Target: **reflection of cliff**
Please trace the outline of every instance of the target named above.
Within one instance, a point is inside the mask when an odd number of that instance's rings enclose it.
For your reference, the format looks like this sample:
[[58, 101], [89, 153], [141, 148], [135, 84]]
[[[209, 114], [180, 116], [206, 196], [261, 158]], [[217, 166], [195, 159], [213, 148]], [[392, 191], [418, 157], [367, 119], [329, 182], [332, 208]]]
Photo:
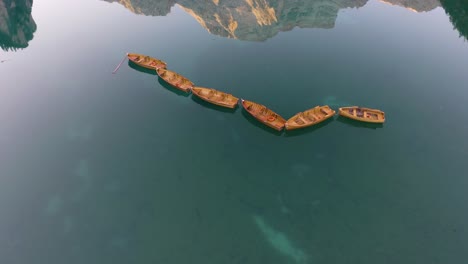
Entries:
[[333, 28], [337, 17], [338, 11], [343, 8], [363, 6], [368, 0], [321, 0], [317, 1], [303, 0], [292, 1], [284, 0], [235, 0], [227, 1], [223, 4], [216, 1], [200, 4], [196, 4], [191, 0], [178, 0], [178, 4], [194, 17], [204, 27], [210, 32], [217, 35], [245, 40], [262, 41], [272, 37], [281, 31], [285, 31], [290, 30], [297, 26], [303, 28]]
[[441, 3], [446, 12], [449, 16], [451, 21], [454, 26], [463, 37], [468, 40], [468, 1], [464, 0], [441, 0]]
[[36, 25], [31, 15], [32, 4], [32, 0], [0, 0], [0, 47], [4, 50], [24, 48], [28, 46], [28, 42], [33, 38], [33, 34], [36, 29]]
[[124, 6], [132, 12], [136, 14], [141, 14], [153, 16], [163, 16], [167, 15], [170, 11], [171, 7], [175, 4], [175, 0], [158, 0], [154, 1], [142, 0], [103, 0], [111, 3], [116, 2]]
[[[369, 0], [214, 0], [208, 1], [180, 0], [103, 0], [110, 2], [116, 1], [125, 6], [133, 12], [148, 15], [165, 15], [170, 12], [170, 8], [176, 3], [199, 22], [206, 29], [213, 34], [231, 38], [235, 38], [243, 40], [262, 41], [272, 37], [279, 32], [291, 30], [295, 27], [306, 28], [333, 28], [340, 9], [349, 8], [356, 8], [364, 6]], [[380, 0], [386, 3], [402, 6], [417, 12], [429, 11], [441, 5], [439, 0]]]
[[423, 12], [432, 10], [440, 6], [440, 1], [438, 0], [382, 0], [382, 2], [389, 3], [389, 4], [402, 6], [411, 10], [418, 12]]
[[169, 13], [172, 6], [176, 3], [199, 22], [206, 29], [213, 34], [231, 38], [235, 38], [243, 40], [262, 41], [272, 37], [281, 31], [288, 31], [295, 27], [306, 28], [333, 28], [339, 10], [344, 8], [357, 7], [362, 7], [369, 0], [254, 0], [218, 0], [204, 1], [182, 0], [158, 0], [154, 1], [144, 0], [103, 0], [109, 2], [117, 2], [123, 5], [131, 11], [138, 14], [151, 15], [165, 15]]

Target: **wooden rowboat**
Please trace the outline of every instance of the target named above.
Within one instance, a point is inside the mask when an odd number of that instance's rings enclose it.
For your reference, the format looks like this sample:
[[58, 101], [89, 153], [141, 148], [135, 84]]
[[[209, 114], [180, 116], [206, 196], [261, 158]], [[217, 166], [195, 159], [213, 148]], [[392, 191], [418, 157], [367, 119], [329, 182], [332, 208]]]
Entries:
[[259, 121], [268, 126], [279, 131], [280, 131], [284, 128], [286, 120], [282, 117], [266, 107], [266, 106], [253, 102], [241, 99], [244, 109], [248, 112], [255, 118]]
[[285, 126], [286, 130], [292, 130], [306, 127], [314, 125], [324, 121], [334, 116], [336, 112], [327, 105], [323, 106], [317, 106], [311, 109], [298, 113], [286, 121]]
[[155, 70], [160, 78], [161, 76], [161, 78], [172, 86], [187, 93], [190, 92], [194, 85], [190, 80], [183, 76], [175, 72], [166, 69], [160, 68]]
[[163, 61], [158, 59], [147, 56], [141, 54], [133, 53], [127, 53], [127, 56], [129, 60], [138, 65], [145, 68], [152, 69], [166, 68], [166, 62]]
[[351, 106], [353, 107], [345, 107], [339, 108], [339, 115], [350, 118], [355, 120], [372, 123], [384, 123], [385, 121], [385, 113], [382, 111], [377, 109], [373, 109], [355, 106]]
[[230, 108], [235, 108], [238, 103], [239, 98], [233, 96], [233, 95], [219, 91], [214, 89], [201, 87], [193, 87], [192, 89], [192, 93], [203, 100], [219, 106]]

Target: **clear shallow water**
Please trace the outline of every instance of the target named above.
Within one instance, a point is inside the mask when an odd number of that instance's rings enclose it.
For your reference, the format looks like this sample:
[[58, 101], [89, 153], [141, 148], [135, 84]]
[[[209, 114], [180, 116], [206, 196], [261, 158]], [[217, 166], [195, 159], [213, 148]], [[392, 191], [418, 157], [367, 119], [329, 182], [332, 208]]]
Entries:
[[[466, 6], [456, 1], [435, 2], [403, 1], [407, 8], [375, 1], [245, 2], [192, 3], [136, 2], [129, 6], [95, 0], [61, 2], [53, 0], [33, 2], [32, 15], [35, 26], [21, 14], [7, 27], [33, 32], [33, 39], [17, 37], [22, 33], [1, 36], [0, 67], [0, 255], [5, 263], [461, 263], [466, 259], [467, 238], [466, 170], [468, 114], [464, 106], [467, 101], [468, 44], [465, 39]], [[116, 75], [110, 74], [124, 54], [129, 51], [143, 53], [165, 60], [170, 68], [189, 78], [198, 85], [220, 89], [240, 97], [265, 104], [286, 118], [318, 104], [328, 104], [333, 108], [348, 105], [363, 105], [384, 110], [388, 121], [382, 126], [367, 126], [339, 118], [318, 127], [292, 133], [276, 133], [253, 120], [240, 108], [234, 111], [223, 111], [171, 89], [151, 73], [134, 70], [126, 62]]]

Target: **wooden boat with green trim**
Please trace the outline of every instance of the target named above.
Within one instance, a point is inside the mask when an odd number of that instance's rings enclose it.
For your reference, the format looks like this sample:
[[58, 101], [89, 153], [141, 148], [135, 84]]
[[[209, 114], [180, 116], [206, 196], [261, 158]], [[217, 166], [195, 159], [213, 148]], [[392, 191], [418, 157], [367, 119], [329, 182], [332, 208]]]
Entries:
[[246, 111], [259, 121], [268, 126], [276, 130], [280, 131], [284, 128], [286, 121], [285, 119], [265, 106], [254, 102], [241, 99], [242, 105]]
[[138, 65], [145, 68], [151, 69], [166, 68], [167, 64], [164, 61], [154, 58], [145, 55], [134, 53], [127, 53], [127, 56], [129, 60]]
[[166, 69], [161, 68], [157, 69], [156, 70], [156, 71], [159, 77], [160, 77], [166, 82], [172, 86], [182, 91], [189, 93], [194, 86], [194, 84], [190, 80], [183, 76], [175, 72]]
[[326, 120], [333, 117], [336, 112], [327, 105], [323, 106], [317, 106], [303, 112], [298, 113], [286, 121], [285, 126], [286, 130], [291, 130], [303, 128], [311, 126], [317, 124]]
[[352, 106], [350, 107], [345, 107], [339, 108], [339, 115], [352, 119], [359, 121], [373, 123], [384, 123], [385, 121], [385, 113], [381, 110], [362, 107], [356, 106]]
[[230, 108], [234, 108], [238, 105], [239, 98], [233, 96], [233, 95], [219, 91], [214, 89], [201, 87], [193, 87], [192, 89], [192, 93], [203, 100], [219, 106]]

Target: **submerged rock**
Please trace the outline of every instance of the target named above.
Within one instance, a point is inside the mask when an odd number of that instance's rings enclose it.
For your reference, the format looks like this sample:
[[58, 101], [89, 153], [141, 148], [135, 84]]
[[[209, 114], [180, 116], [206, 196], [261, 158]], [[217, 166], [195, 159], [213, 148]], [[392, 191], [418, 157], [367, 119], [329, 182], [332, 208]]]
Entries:
[[285, 234], [274, 229], [268, 225], [266, 223], [263, 218], [257, 215], [253, 216], [255, 223], [271, 246], [280, 253], [285, 256], [289, 258], [298, 264], [303, 264], [307, 263], [307, 255], [300, 249], [295, 247]]

